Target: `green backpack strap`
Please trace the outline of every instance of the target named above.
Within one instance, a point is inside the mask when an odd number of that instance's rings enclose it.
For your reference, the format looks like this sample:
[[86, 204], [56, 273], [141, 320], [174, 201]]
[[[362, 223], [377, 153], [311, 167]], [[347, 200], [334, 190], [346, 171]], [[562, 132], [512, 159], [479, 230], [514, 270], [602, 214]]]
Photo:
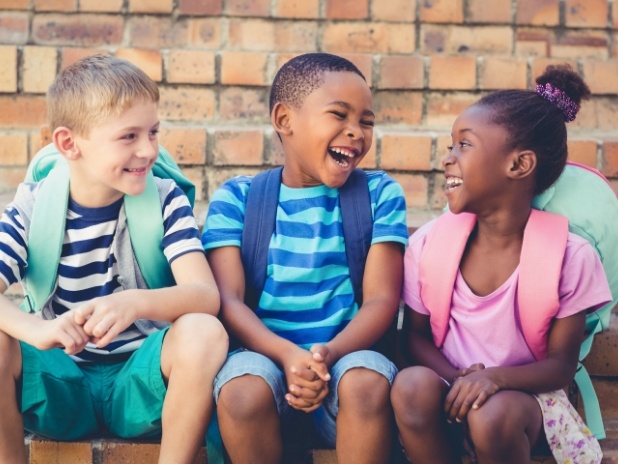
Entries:
[[54, 169], [49, 171], [45, 181], [40, 187], [32, 214], [28, 239], [28, 255], [25, 281], [27, 291], [22, 308], [31, 312], [40, 310], [54, 290], [58, 265], [63, 243], [69, 194], [69, 168], [64, 159], [59, 158], [55, 164]]

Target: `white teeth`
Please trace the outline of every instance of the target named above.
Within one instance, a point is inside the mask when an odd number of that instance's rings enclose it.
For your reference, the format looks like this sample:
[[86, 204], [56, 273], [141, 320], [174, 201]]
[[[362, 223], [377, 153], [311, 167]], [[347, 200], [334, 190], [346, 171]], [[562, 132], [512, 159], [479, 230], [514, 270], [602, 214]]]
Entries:
[[337, 164], [343, 167], [348, 167], [349, 165], [349, 164], [346, 159], [338, 160], [333, 158], [336, 163]]
[[446, 180], [446, 184], [448, 188], [455, 188], [459, 186], [463, 183], [462, 179], [455, 177], [448, 177]]
[[350, 158], [354, 157], [354, 154], [352, 152], [339, 148], [330, 148], [330, 150], [334, 152], [343, 156], [350, 157]]

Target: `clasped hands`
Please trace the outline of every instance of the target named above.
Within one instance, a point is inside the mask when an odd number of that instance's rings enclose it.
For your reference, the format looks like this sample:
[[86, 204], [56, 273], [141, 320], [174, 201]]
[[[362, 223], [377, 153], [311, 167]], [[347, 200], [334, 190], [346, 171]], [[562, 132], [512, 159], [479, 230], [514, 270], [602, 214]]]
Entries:
[[294, 408], [308, 413], [318, 408], [328, 393], [328, 382], [331, 378], [329, 370], [333, 356], [327, 346], [322, 344], [317, 344], [312, 346], [310, 350], [305, 350], [301, 348], [296, 349], [284, 358], [283, 366], [288, 386], [288, 392], [285, 397], [289, 404]]

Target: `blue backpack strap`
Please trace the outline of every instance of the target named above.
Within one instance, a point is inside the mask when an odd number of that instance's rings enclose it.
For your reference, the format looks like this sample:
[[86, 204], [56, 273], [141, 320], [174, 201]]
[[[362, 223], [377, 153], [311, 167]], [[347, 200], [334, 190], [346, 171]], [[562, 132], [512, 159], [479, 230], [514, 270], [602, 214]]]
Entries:
[[[269, 242], [275, 229], [276, 215], [281, 179], [282, 167], [267, 171], [261, 172], [252, 179], [247, 197], [241, 247], [241, 253], [245, 276], [245, 304], [256, 310], [266, 279]], [[356, 168], [351, 174], [347, 182], [339, 189], [345, 247], [355, 298], [360, 306], [362, 302], [362, 282], [366, 260], [373, 233], [373, 222], [367, 177], [364, 171]]]
[[367, 176], [363, 170], [355, 168], [346, 182], [339, 190], [341, 212], [342, 216], [343, 230], [346, 254], [356, 301], [360, 307], [363, 299], [362, 286], [366, 260], [371, 244], [373, 232], [373, 218]]
[[241, 245], [241, 253], [245, 276], [245, 303], [252, 309], [256, 310], [266, 279], [269, 242], [275, 229], [276, 215], [279, 193], [281, 182], [282, 167], [259, 173], [252, 179], [248, 193], [245, 209], [245, 217]]
[[59, 158], [53, 170], [50, 169], [45, 181], [41, 184], [33, 210], [29, 229], [27, 266], [25, 278], [27, 291], [22, 308], [31, 312], [39, 311], [43, 306], [54, 290], [58, 266], [61, 254], [64, 235], [69, 194], [69, 169], [65, 159]]

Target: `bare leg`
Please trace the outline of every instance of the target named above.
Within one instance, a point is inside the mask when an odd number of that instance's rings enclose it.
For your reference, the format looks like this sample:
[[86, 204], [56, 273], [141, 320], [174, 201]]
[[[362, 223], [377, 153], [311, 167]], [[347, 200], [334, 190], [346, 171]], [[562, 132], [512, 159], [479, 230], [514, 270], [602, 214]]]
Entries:
[[388, 462], [391, 450], [394, 425], [390, 403], [390, 386], [387, 379], [380, 374], [372, 370], [361, 368], [355, 368], [346, 372], [339, 382], [338, 390], [339, 402], [339, 410], [337, 418], [337, 432], [336, 441], [337, 459], [339, 464], [352, 463], [381, 463]]
[[266, 382], [260, 377], [252, 375], [245, 375], [233, 379], [223, 386], [218, 399], [217, 410], [219, 425], [223, 441], [231, 461], [235, 464], [275, 464], [281, 462], [282, 454], [282, 443], [279, 417], [272, 391]]
[[397, 376], [392, 388], [391, 399], [401, 440], [407, 455], [416, 464], [444, 464], [460, 462], [454, 451], [460, 447], [450, 444], [446, 420], [443, 410], [444, 400], [447, 390], [447, 384], [432, 370], [418, 365], [401, 371]]
[[161, 353], [161, 370], [168, 384], [167, 393], [163, 404], [162, 421], [162, 436], [159, 463], [193, 463], [204, 441], [204, 437], [214, 408], [213, 391], [213, 380], [227, 357], [228, 337], [220, 322], [213, 316], [202, 314], [188, 314], [181, 317], [174, 322], [165, 337]]
[[483, 464], [516, 464], [529, 461], [531, 449], [543, 435], [542, 413], [536, 399], [528, 394], [517, 391], [502, 391], [495, 394], [479, 409], [470, 411], [468, 415], [468, 421], [469, 431], [479, 462]]
[[13, 464], [26, 463], [26, 455], [24, 443], [23, 422], [21, 412], [17, 403], [17, 397], [16, 386], [21, 375], [22, 365], [21, 349], [18, 341], [8, 336], [4, 332], [0, 332], [0, 449], [0, 462]]

